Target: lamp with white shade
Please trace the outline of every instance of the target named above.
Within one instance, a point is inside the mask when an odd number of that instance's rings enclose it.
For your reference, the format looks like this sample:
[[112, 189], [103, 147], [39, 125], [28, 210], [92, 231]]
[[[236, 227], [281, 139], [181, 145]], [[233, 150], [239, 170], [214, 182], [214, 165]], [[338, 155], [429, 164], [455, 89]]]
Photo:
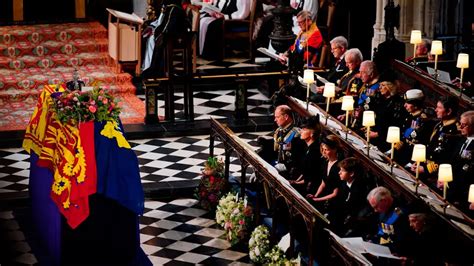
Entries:
[[327, 98], [326, 113], [326, 120], [325, 124], [327, 125], [327, 122], [329, 114], [329, 106], [331, 98], [335, 97], [335, 85], [336, 84], [328, 82], [330, 83], [325, 83], [324, 87], [323, 96]]
[[307, 84], [306, 104], [306, 110], [308, 110], [309, 106], [310, 85], [311, 84], [315, 82], [314, 77], [314, 71], [311, 69], [305, 69], [304, 71], [303, 82]]
[[447, 188], [447, 184], [453, 180], [452, 168], [451, 164], [441, 164], [439, 165], [438, 174], [438, 182], [443, 182], [443, 197], [446, 201]]
[[391, 143], [391, 157], [390, 155], [391, 163], [391, 173], [393, 173], [393, 167], [394, 149], [394, 144], [400, 142], [400, 128], [395, 126], [390, 126], [388, 129], [386, 140], [389, 143]]
[[469, 190], [468, 198], [468, 202], [473, 203], [474, 203], [474, 184], [471, 184]]
[[435, 55], [435, 67], [434, 65], [435, 71], [435, 78], [437, 78], [437, 70], [438, 56], [444, 53], [443, 52], [442, 42], [438, 40], [434, 40], [433, 42], [432, 40], [431, 50], [431, 54]]
[[343, 96], [343, 98], [341, 108], [344, 111], [346, 111], [346, 118], [345, 122], [346, 132], [346, 138], [347, 140], [348, 130], [349, 112], [350, 110], [351, 112], [354, 108], [354, 100], [353, 96]]
[[411, 31], [410, 42], [412, 44], [414, 44], [414, 49], [413, 58], [416, 58], [416, 53], [417, 45], [421, 43], [422, 41], [421, 31], [419, 30], [413, 30]]
[[456, 67], [461, 69], [460, 78], [460, 97], [462, 96], [463, 90], [462, 84], [463, 80], [464, 69], [467, 68], [469, 68], [469, 54], [463, 53], [459, 53], [458, 55]]
[[370, 150], [370, 127], [375, 125], [375, 115], [374, 111], [364, 111], [363, 114], [362, 125], [367, 128], [366, 132], [367, 136], [367, 155], [370, 156], [369, 152]]
[[416, 162], [416, 183], [417, 181], [416, 189], [416, 193], [417, 193], [419, 178], [419, 168], [420, 163], [426, 161], [426, 146], [422, 144], [415, 144], [413, 148], [413, 151], [411, 160]]

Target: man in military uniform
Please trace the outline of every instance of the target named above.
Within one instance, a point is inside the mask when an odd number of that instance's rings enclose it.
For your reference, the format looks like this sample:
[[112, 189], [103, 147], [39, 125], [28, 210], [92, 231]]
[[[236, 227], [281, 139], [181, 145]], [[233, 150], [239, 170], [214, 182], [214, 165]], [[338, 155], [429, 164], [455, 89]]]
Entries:
[[346, 66], [348, 67], [349, 71], [337, 81], [337, 86], [336, 91], [340, 97], [342, 95], [357, 95], [359, 90], [362, 85], [360, 78], [359, 71], [360, 66], [363, 60], [363, 56], [359, 49], [353, 48], [347, 51], [345, 55]]
[[[419, 173], [424, 173], [425, 180], [431, 187], [436, 188], [437, 182], [437, 175], [439, 164], [446, 163], [450, 163], [454, 152], [454, 144], [459, 134], [458, 129], [457, 116], [459, 101], [457, 97], [451, 96], [442, 96], [438, 101], [435, 111], [437, 118], [439, 121], [433, 128], [427, 147], [427, 162], [420, 165]], [[416, 166], [412, 166], [412, 171], [416, 172]]]
[[393, 198], [390, 191], [386, 188], [381, 186], [371, 190], [367, 196], [367, 200], [375, 212], [379, 214], [378, 221], [378, 229], [374, 238], [372, 239], [374, 243], [380, 244], [389, 247], [392, 253], [399, 255], [403, 255], [404, 252], [403, 247], [409, 227], [405, 211], [399, 207], [395, 206]]
[[424, 109], [424, 95], [422, 91], [418, 89], [412, 89], [407, 91], [404, 95], [405, 102], [404, 106], [408, 114], [401, 129], [401, 141], [395, 145], [396, 152], [395, 159], [401, 165], [407, 164], [411, 159], [411, 155], [414, 144], [427, 144], [433, 127], [433, 123], [425, 112]]
[[373, 97], [378, 90], [380, 85], [379, 82], [379, 77], [374, 61], [366, 60], [361, 63], [359, 72], [360, 78], [362, 82], [362, 86], [358, 92], [358, 96], [356, 108], [354, 114], [353, 122], [351, 126], [355, 131], [361, 135], [366, 134], [361, 130], [362, 126], [362, 121], [363, 111], [373, 110], [373, 102], [372, 104]]
[[[273, 141], [273, 150], [268, 152], [268, 145], [266, 151], [261, 153], [261, 156], [275, 167], [281, 175], [290, 180], [294, 179], [301, 174], [301, 163], [305, 149], [306, 144], [300, 138], [299, 128], [295, 126], [292, 111], [290, 107], [286, 105], [280, 105], [276, 107], [274, 114], [274, 120], [278, 127], [274, 132]], [[265, 140], [259, 137], [259, 143], [265, 147]]]
[[456, 151], [454, 154], [452, 163], [453, 175], [453, 181], [449, 183], [450, 188], [449, 188], [447, 196], [448, 201], [454, 204], [462, 210], [472, 218], [474, 218], [474, 210], [469, 208], [468, 196], [469, 186], [474, 183], [474, 111], [470, 110], [463, 113], [460, 118], [459, 128], [462, 136], [454, 146]]

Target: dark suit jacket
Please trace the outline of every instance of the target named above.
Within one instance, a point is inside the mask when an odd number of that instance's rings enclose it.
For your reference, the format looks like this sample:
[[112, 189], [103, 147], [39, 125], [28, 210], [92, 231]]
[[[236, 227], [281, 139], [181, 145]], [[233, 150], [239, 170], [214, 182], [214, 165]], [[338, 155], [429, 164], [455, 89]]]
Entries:
[[456, 144], [455, 144], [457, 152], [456, 152], [452, 161], [453, 177], [453, 181], [449, 183], [448, 196], [447, 194], [448, 201], [454, 204], [465, 212], [472, 217], [473, 212], [468, 210], [469, 203], [467, 203], [469, 186], [474, 183], [474, 141], [473, 139], [462, 154], [461, 149], [466, 139], [467, 138], [459, 138]]
[[333, 83], [336, 83], [337, 79], [338, 80], [345, 74], [349, 71], [348, 67], [346, 66], [346, 62], [344, 58], [338, 63], [333, 65], [330, 69], [327, 75], [327, 80]]

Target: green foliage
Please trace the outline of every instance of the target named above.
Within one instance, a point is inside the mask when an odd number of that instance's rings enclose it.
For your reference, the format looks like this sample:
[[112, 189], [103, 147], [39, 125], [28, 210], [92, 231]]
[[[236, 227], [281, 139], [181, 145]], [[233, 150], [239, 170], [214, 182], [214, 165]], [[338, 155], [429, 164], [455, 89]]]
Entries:
[[95, 121], [101, 122], [113, 120], [118, 121], [120, 110], [119, 104], [113, 96], [106, 92], [101, 88], [94, 88], [93, 90], [85, 92], [67, 90], [63, 92], [57, 92], [52, 94], [54, 108], [57, 119], [64, 123], [76, 125], [82, 122]]

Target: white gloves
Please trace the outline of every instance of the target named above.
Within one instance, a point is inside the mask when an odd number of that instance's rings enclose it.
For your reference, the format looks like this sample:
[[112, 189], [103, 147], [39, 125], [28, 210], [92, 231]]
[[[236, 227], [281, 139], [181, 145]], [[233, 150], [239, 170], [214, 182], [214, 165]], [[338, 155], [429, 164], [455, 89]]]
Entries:
[[274, 166], [277, 171], [279, 172], [283, 172], [287, 170], [285, 165], [281, 163], [279, 163]]

